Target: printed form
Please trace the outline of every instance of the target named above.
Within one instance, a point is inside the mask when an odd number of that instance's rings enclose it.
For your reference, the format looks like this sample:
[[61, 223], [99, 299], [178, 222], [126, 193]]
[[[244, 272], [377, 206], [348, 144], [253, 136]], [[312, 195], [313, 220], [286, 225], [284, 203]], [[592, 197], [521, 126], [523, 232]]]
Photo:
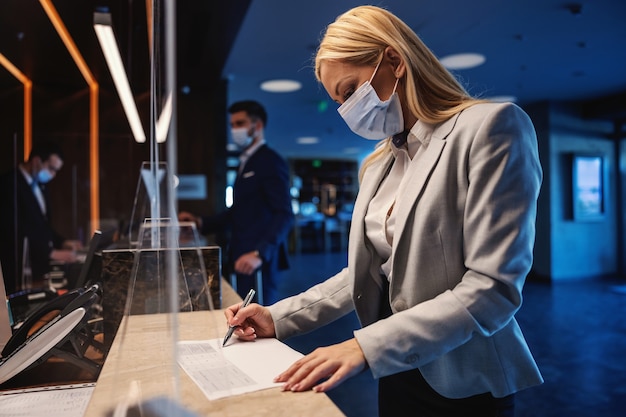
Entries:
[[89, 402], [95, 386], [95, 383], [74, 384], [25, 389], [19, 389], [0, 392], [0, 416], [7, 416], [16, 417], [20, 416], [29, 417], [82, 417], [86, 409]]
[[224, 339], [216, 339], [197, 341], [182, 341], [178, 343], [179, 355], [178, 363], [210, 400], [281, 386], [283, 384], [273, 382], [274, 378], [284, 371], [294, 362], [304, 356], [276, 339], [258, 339], [252, 342], [243, 342], [234, 338], [224, 347], [220, 347]]

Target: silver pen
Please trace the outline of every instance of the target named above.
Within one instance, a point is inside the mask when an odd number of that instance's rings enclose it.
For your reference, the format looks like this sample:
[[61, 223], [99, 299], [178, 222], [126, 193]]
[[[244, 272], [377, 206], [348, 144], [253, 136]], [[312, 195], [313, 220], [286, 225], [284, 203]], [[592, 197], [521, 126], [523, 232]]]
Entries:
[[[249, 305], [251, 302], [255, 294], [255, 290], [254, 289], [250, 289], [250, 290], [243, 301], [242, 305], [240, 309], [245, 307]], [[231, 337], [233, 333], [237, 326], [229, 326], [229, 328], [225, 336], [222, 347], [223, 346], [224, 347]]]

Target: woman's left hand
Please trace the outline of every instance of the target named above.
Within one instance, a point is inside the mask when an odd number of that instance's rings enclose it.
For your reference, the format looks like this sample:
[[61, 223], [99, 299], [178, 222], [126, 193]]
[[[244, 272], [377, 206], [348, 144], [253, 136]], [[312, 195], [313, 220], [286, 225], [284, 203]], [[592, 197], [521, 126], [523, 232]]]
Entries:
[[[275, 382], [285, 382], [283, 389], [296, 392], [312, 389], [317, 392], [325, 392], [335, 387], [347, 379], [361, 372], [366, 366], [366, 361], [363, 353], [355, 338], [341, 343], [326, 347], [318, 348], [308, 355], [297, 361], [288, 369], [275, 378]], [[322, 379], [326, 380], [317, 384]]]

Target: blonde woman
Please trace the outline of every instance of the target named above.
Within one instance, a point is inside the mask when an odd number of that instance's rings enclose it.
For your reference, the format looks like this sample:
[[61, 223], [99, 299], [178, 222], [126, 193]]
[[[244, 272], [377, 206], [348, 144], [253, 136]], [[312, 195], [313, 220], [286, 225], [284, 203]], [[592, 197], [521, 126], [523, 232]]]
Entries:
[[351, 226], [347, 267], [333, 277], [299, 295], [282, 300], [267, 308], [254, 304], [242, 309], [238, 304], [225, 310], [228, 324], [240, 326], [235, 333], [243, 341], [261, 337], [285, 338], [312, 330], [355, 310], [362, 325], [346, 342], [314, 350], [277, 377], [286, 390], [324, 392], [367, 368], [379, 382], [379, 415], [384, 416], [513, 416], [513, 394], [543, 381], [514, 316], [521, 304], [523, 284], [532, 264], [537, 199], [542, 177], [534, 128], [528, 116], [512, 103], [492, 103], [472, 98], [406, 24], [385, 9], [362, 5], [343, 14], [328, 26], [315, 57], [315, 72], [349, 127], [363, 138], [382, 141], [364, 163]]

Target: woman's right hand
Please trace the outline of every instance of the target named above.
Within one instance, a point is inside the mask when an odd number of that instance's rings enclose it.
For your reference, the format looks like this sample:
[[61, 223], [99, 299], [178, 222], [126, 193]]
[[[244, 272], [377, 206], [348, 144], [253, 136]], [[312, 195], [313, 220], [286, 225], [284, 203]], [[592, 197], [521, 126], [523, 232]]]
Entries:
[[225, 309], [225, 314], [228, 326], [238, 326], [234, 333], [239, 339], [251, 341], [258, 337], [265, 338], [276, 337], [275, 329], [272, 317], [268, 309], [256, 303], [251, 304], [241, 309], [242, 302], [231, 306]]

